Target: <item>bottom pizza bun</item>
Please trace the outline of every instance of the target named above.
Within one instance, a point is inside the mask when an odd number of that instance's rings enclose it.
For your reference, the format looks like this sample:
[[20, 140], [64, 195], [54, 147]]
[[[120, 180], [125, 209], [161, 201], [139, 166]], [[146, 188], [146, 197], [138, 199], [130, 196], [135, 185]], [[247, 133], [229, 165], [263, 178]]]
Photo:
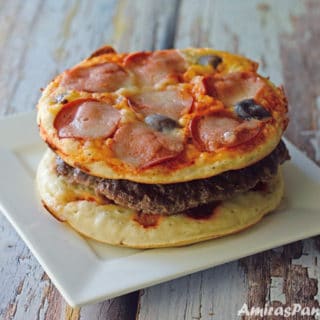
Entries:
[[67, 223], [82, 235], [108, 244], [139, 248], [148, 248], [181, 246], [215, 238], [238, 232], [255, 224], [267, 214], [278, 206], [282, 198], [284, 190], [284, 185], [280, 170], [269, 181], [259, 185], [246, 192], [240, 193], [227, 200], [217, 201], [177, 214], [166, 216], [166, 215], [142, 213], [110, 202], [95, 193], [94, 189], [80, 184], [71, 184], [65, 176], [57, 174], [56, 165], [56, 155], [49, 149], [45, 154], [39, 166], [37, 173], [37, 181], [42, 201], [47, 210], [60, 220]]

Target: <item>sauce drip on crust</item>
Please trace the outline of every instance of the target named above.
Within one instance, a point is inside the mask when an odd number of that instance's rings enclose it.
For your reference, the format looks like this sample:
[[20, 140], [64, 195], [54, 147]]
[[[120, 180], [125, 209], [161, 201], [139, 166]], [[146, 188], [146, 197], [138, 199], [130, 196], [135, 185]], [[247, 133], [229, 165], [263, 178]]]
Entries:
[[133, 220], [143, 227], [144, 228], [156, 227], [160, 221], [161, 217], [161, 215], [154, 214], [150, 214], [142, 213], [139, 212], [134, 215]]

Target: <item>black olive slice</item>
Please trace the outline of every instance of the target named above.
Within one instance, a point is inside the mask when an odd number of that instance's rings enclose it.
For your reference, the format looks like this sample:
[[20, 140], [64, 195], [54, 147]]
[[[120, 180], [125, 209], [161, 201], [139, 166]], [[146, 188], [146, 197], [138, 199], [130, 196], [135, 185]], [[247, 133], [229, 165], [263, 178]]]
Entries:
[[65, 97], [65, 94], [60, 94], [55, 97], [55, 102], [58, 103], [64, 104], [68, 103], [68, 101]]
[[212, 54], [208, 55], [205, 55], [201, 56], [198, 60], [198, 64], [203, 65], [211, 65], [215, 68], [217, 68], [220, 63], [222, 63], [223, 59], [219, 56]]
[[164, 131], [168, 131], [173, 129], [179, 127], [178, 123], [175, 120], [163, 115], [157, 114], [150, 114], [152, 115], [148, 115], [144, 120], [146, 124], [152, 128], [157, 131], [163, 132]]
[[235, 111], [238, 116], [242, 119], [248, 120], [253, 118], [259, 120], [271, 117], [271, 113], [263, 107], [262, 106], [255, 103], [254, 99], [246, 99], [239, 102], [235, 105]]

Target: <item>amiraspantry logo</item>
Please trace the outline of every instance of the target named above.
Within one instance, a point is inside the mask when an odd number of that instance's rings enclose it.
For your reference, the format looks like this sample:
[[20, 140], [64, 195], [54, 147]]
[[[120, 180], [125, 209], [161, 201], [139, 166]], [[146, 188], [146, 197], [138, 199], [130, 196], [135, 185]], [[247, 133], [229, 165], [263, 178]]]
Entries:
[[275, 307], [267, 305], [263, 306], [264, 307], [256, 306], [249, 307], [245, 302], [241, 308], [238, 312], [238, 316], [252, 316], [264, 318], [264, 319], [269, 316], [279, 316], [286, 318], [290, 318], [295, 315], [306, 316], [313, 316], [320, 317], [320, 308], [311, 307], [302, 305], [297, 303], [290, 306], [281, 306]]

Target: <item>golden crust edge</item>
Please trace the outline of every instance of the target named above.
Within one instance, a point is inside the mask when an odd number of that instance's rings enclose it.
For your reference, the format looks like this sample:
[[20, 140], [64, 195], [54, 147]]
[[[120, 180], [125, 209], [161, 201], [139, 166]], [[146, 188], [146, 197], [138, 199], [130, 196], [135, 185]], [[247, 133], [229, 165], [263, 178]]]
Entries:
[[[57, 143], [54, 130], [49, 126], [45, 124], [47, 121], [52, 122], [48, 114], [48, 107], [53, 108], [57, 113], [59, 108], [49, 105], [49, 93], [56, 88], [57, 82], [57, 78], [44, 90], [43, 95], [38, 104], [38, 124], [41, 130], [42, 137], [53, 150], [57, 153], [69, 164], [76, 167], [80, 166], [81, 169], [91, 174], [105, 178], [116, 179], [124, 179], [142, 183], [171, 183], [182, 182], [210, 177], [229, 170], [235, 170], [249, 165], [260, 160], [269, 154], [276, 146], [280, 140], [284, 129], [280, 124], [284, 122], [285, 114], [282, 114], [271, 137], [268, 137], [268, 141], [261, 144], [254, 150], [242, 157], [236, 165], [231, 155], [229, 161], [213, 163], [216, 168], [212, 169], [212, 163], [202, 164], [203, 159], [197, 159], [193, 165], [180, 169], [174, 170], [169, 174], [156, 166], [143, 172], [139, 172], [126, 168], [120, 173], [115, 170], [109, 165], [103, 162], [85, 162], [79, 161], [74, 157], [80, 147], [81, 148], [80, 144], [76, 141], [65, 143], [65, 141]], [[196, 56], [208, 52], [222, 54], [238, 63], [234, 66], [241, 68], [257, 68], [257, 64], [253, 61], [243, 56], [229, 53], [224, 51], [220, 51], [209, 48], [187, 48], [185, 49], [180, 49], [181, 52]], [[80, 66], [83, 63], [94, 63], [99, 57], [92, 59], [86, 59], [79, 63]], [[88, 93], [76, 93], [76, 98], [87, 97]], [[71, 145], [74, 150], [70, 152], [69, 148]], [[50, 130], [45, 130], [47, 126]], [[277, 88], [272, 84], [275, 90]], [[209, 156], [207, 161], [210, 162]]]
[[[244, 230], [249, 228], [256, 224], [263, 219], [264, 216], [273, 211], [278, 207], [280, 203], [284, 193], [284, 183], [280, 168], [279, 168], [278, 182], [276, 191], [273, 192], [273, 200], [269, 202], [267, 207], [263, 210], [255, 215], [254, 219], [252, 219], [247, 223], [238, 228], [231, 228], [229, 231], [218, 234], [211, 235], [205, 234], [195, 237], [179, 241], [173, 242], [167, 241], [165, 244], [164, 242], [160, 243], [146, 244], [137, 242], [133, 243], [134, 242], [129, 243], [125, 241], [104, 241], [100, 239], [95, 238], [89, 233], [87, 233], [82, 230], [78, 230], [70, 221], [67, 220], [63, 223], [67, 223], [70, 226], [76, 231], [87, 238], [100, 242], [111, 245], [121, 246], [140, 249], [156, 248], [171, 247], [176, 247], [188, 245], [197, 243], [230, 235], [241, 232]], [[61, 216], [57, 211], [49, 202], [45, 200], [42, 192], [41, 191], [41, 185], [42, 183], [40, 175], [41, 163], [37, 173], [37, 180], [38, 188], [40, 192], [41, 199], [45, 204], [50, 213], [56, 218]], [[195, 220], [195, 226], [199, 223]], [[42, 161], [43, 164], [43, 158]], [[169, 219], [171, 218], [167, 217]]]

